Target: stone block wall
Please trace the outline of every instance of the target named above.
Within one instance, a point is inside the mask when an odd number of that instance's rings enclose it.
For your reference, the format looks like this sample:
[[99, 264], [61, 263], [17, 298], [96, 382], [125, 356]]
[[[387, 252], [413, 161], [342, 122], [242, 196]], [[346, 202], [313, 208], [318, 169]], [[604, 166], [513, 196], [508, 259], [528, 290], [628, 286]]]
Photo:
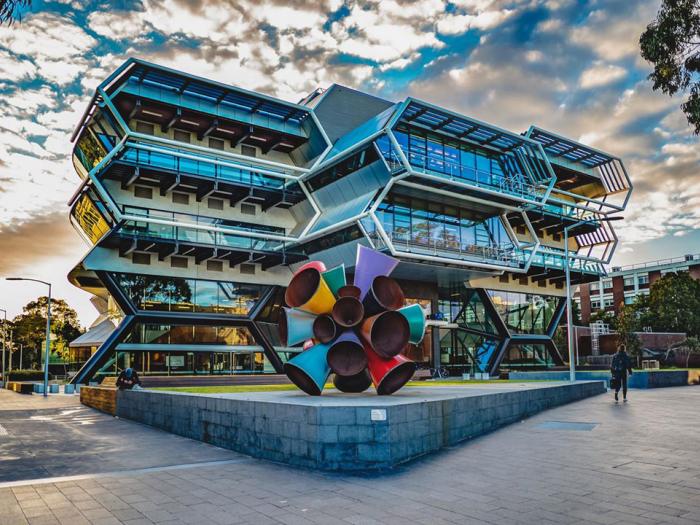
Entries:
[[[173, 433], [260, 458], [316, 469], [344, 471], [383, 470], [417, 457], [491, 431], [546, 409], [605, 392], [604, 382], [586, 382], [489, 394], [405, 403], [388, 402], [385, 406], [349, 406], [324, 406], [250, 400], [153, 391], [122, 391], [118, 393], [117, 415], [163, 429]], [[372, 410], [378, 410], [385, 415], [385, 420], [372, 420]]]

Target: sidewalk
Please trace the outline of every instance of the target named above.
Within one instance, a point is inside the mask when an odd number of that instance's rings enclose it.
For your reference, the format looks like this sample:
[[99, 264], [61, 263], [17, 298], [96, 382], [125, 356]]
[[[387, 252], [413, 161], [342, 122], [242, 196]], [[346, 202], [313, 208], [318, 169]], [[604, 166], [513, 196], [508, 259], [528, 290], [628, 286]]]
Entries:
[[[632, 392], [630, 404], [613, 404], [611, 395], [599, 396], [545, 412], [525, 421], [400, 468], [388, 475], [354, 476], [316, 473], [252, 459], [230, 453], [229, 461], [197, 465], [186, 455], [199, 446], [220, 454], [228, 452], [180, 438], [178, 457], [171, 453], [173, 436], [114, 418], [97, 433], [87, 429], [86, 450], [131, 437], [120, 452], [108, 446], [102, 457], [131, 455], [143, 447], [144, 456], [155, 450], [184, 464], [165, 469], [130, 471], [122, 464], [121, 473], [92, 475], [72, 481], [38, 480], [30, 485], [0, 488], [0, 524], [49, 523], [84, 524], [201, 524], [422, 523], [431, 525], [448, 523], [619, 524], [700, 523], [700, 464], [697, 460], [700, 422], [700, 387], [683, 387]], [[10, 437], [0, 437], [0, 444], [14, 439], [10, 425]], [[87, 463], [84, 470], [87, 475], [95, 463]], [[5, 415], [0, 411], [0, 423], [5, 425]]]

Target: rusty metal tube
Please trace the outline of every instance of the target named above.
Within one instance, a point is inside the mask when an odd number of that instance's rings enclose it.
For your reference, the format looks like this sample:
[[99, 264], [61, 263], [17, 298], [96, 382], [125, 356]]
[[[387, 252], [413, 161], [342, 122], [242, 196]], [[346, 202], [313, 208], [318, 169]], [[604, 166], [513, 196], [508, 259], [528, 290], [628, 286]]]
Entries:
[[416, 364], [402, 355], [397, 355], [387, 359], [383, 358], [367, 345], [365, 345], [364, 350], [368, 360], [368, 368], [374, 385], [378, 395], [390, 395], [405, 385], [412, 377], [416, 369]]
[[338, 297], [354, 297], [359, 299], [361, 294], [361, 290], [357, 286], [351, 285], [345, 285], [338, 289], [337, 293]]
[[408, 322], [404, 316], [395, 311], [387, 311], [365, 319], [361, 326], [361, 334], [364, 341], [380, 356], [386, 358], [390, 358], [402, 352], [408, 342], [410, 335], [410, 328]]
[[363, 300], [363, 304], [365, 309], [365, 315], [370, 316], [377, 314], [384, 311], [394, 311], [404, 306], [405, 298], [404, 294], [401, 288], [395, 280], [389, 277], [383, 276], [378, 276], [372, 281], [372, 285], [368, 292]]
[[361, 393], [368, 389], [372, 383], [372, 380], [368, 370], [364, 369], [360, 373], [350, 376], [343, 376], [336, 374], [334, 375], [333, 382], [335, 388], [344, 393]]
[[332, 317], [328, 315], [319, 315], [314, 320], [312, 328], [315, 339], [322, 343], [328, 343], [336, 337], [337, 330], [336, 325]]
[[333, 320], [340, 326], [346, 328], [351, 328], [360, 324], [364, 317], [364, 308], [361, 302], [357, 299], [353, 297], [342, 297], [338, 299], [333, 307], [332, 314]]
[[333, 372], [340, 375], [347, 376], [358, 374], [367, 367], [367, 358], [364, 352], [362, 343], [356, 334], [351, 330], [345, 330], [331, 345], [328, 351], [327, 358], [328, 364]]
[[285, 293], [285, 301], [290, 307], [317, 314], [330, 314], [334, 303], [335, 299], [327, 284], [322, 278], [321, 274], [317, 268], [310, 267], [294, 275]]

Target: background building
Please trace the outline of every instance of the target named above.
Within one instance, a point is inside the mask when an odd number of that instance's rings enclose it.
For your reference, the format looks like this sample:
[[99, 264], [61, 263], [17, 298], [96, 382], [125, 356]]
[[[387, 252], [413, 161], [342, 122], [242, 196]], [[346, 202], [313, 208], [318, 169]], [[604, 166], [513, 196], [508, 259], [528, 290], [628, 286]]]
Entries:
[[700, 254], [652, 261], [621, 267], [613, 267], [611, 272], [606, 276], [594, 281], [580, 285], [574, 297], [580, 308], [581, 320], [584, 325], [589, 323], [592, 314], [598, 311], [604, 311], [618, 313], [622, 304], [632, 304], [637, 296], [641, 294], [648, 294], [651, 285], [665, 274], [684, 271], [689, 273], [694, 279], [700, 279]]
[[120, 322], [73, 379], [77, 383], [133, 365], [143, 374], [221, 374], [281, 371], [282, 363], [301, 348], [285, 348], [277, 336], [277, 322], [284, 290], [294, 268], [310, 257], [352, 271], [358, 242], [401, 259], [394, 276], [400, 279], [410, 301], [421, 303], [432, 321], [422, 345], [406, 352], [422, 366], [445, 366], [452, 374], [471, 371], [495, 373], [499, 368], [544, 367], [564, 364], [551, 338], [564, 312], [566, 239], [573, 284], [599, 280], [618, 243], [611, 226], [600, 219], [625, 209], [632, 186], [619, 158], [533, 126], [520, 135], [412, 98], [395, 103], [338, 85], [316, 91], [296, 105], [131, 58], [99, 86], [75, 134], [74, 165], [83, 182], [71, 201], [71, 218], [91, 249], [68, 277], [74, 284], [100, 297], [100, 314]]

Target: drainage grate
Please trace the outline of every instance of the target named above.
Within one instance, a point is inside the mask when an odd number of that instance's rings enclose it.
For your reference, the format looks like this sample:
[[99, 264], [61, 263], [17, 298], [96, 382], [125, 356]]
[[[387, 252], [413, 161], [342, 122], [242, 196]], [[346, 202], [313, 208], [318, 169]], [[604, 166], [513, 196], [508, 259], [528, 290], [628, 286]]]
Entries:
[[553, 430], [584, 431], [592, 431], [599, 423], [563, 421], [545, 421], [534, 428]]
[[8, 436], [9, 434], [5, 428], [1, 425], [0, 426], [0, 436]]

